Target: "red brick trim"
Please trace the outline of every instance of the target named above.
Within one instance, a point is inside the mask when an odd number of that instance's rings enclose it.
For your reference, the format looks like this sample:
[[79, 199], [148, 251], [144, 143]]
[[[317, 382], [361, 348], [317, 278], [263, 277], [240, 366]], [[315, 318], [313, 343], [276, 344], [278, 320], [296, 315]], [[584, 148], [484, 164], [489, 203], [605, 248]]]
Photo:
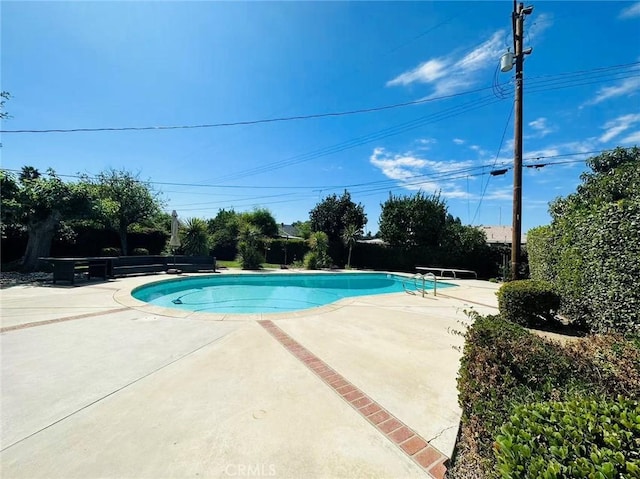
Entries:
[[270, 320], [262, 320], [257, 322], [293, 355], [318, 376], [332, 389], [355, 409], [359, 414], [365, 418], [379, 431], [431, 476], [437, 479], [441, 479], [445, 477], [448, 458], [414, 431], [358, 388], [282, 330]]
[[3, 333], [11, 331], [24, 329], [33, 327], [51, 324], [68, 321], [93, 317], [108, 314], [126, 311], [130, 309], [126, 307], [89, 313], [79, 315], [34, 322], [4, 327], [0, 329], [0, 333]]

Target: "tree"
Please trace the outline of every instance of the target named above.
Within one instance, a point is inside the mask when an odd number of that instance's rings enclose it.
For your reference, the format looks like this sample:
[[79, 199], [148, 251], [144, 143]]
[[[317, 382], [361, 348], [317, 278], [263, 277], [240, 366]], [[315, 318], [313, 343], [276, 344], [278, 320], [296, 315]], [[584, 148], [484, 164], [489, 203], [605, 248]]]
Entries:
[[262, 237], [261, 232], [256, 226], [246, 222], [243, 222], [239, 227], [238, 248], [239, 260], [243, 269], [259, 269], [263, 259], [261, 256], [259, 249], [259, 239]]
[[412, 196], [395, 196], [391, 194], [386, 202], [382, 204], [379, 233], [381, 238], [392, 246], [399, 246], [407, 249], [417, 246], [439, 247], [445, 227], [447, 215], [447, 206], [438, 193], [428, 197], [421, 191]]
[[19, 219], [19, 206], [18, 195], [20, 190], [20, 186], [13, 174], [0, 170], [0, 195], [1, 199], [0, 212], [0, 225], [2, 237], [5, 237], [7, 229], [20, 228], [21, 226]]
[[326, 268], [331, 266], [331, 259], [327, 253], [329, 245], [328, 235], [323, 232], [319, 231], [311, 234], [309, 241], [310, 251], [305, 255], [304, 259], [305, 267], [312, 270], [319, 268]]
[[347, 268], [350, 269], [350, 263], [352, 250], [353, 246], [357, 243], [358, 238], [362, 236], [362, 230], [357, 228], [355, 225], [347, 225], [342, 233], [342, 239], [345, 245], [349, 248], [347, 264]]
[[158, 193], [154, 192], [150, 185], [140, 180], [138, 176], [124, 170], [110, 169], [97, 175], [97, 180], [92, 182], [98, 205], [96, 216], [96, 220], [106, 227], [114, 230], [119, 234], [122, 254], [126, 255], [128, 251], [127, 240], [127, 232], [133, 224], [146, 221], [156, 216], [160, 210], [161, 204]]
[[0, 120], [4, 120], [9, 118], [9, 114], [5, 111], [5, 102], [11, 98], [11, 96], [9, 92], [5, 91], [0, 91]]
[[210, 240], [207, 228], [207, 223], [203, 219], [197, 218], [189, 218], [186, 221], [181, 233], [182, 239], [181, 244], [181, 248], [186, 255], [204, 256], [209, 254], [209, 246]]
[[248, 223], [253, 225], [260, 230], [261, 235], [272, 238], [278, 236], [278, 227], [275, 219], [269, 209], [259, 208], [251, 212], [245, 213], [243, 215]]
[[308, 221], [297, 221], [292, 223], [292, 225], [295, 229], [300, 237], [306, 240], [310, 237], [312, 232], [311, 227], [311, 222], [307, 220]]
[[326, 233], [330, 242], [339, 242], [343, 231], [347, 225], [353, 225], [360, 230], [367, 224], [367, 218], [364, 212], [364, 207], [360, 204], [355, 204], [351, 199], [350, 193], [346, 189], [341, 198], [334, 194], [325, 198], [311, 210], [310, 215], [311, 230], [315, 232], [321, 231]]
[[[39, 257], [45, 257], [49, 255], [52, 241], [63, 220], [77, 219], [86, 217], [90, 214], [92, 204], [87, 183], [65, 183], [57, 176], [53, 170], [49, 169], [46, 176], [42, 175], [32, 167], [24, 167], [21, 172], [19, 181], [3, 177], [2, 185], [3, 221], [8, 220], [15, 224], [20, 224], [26, 228], [28, 237], [25, 253], [22, 259], [21, 269], [28, 272], [36, 269]], [[6, 205], [9, 211], [3, 211]]]

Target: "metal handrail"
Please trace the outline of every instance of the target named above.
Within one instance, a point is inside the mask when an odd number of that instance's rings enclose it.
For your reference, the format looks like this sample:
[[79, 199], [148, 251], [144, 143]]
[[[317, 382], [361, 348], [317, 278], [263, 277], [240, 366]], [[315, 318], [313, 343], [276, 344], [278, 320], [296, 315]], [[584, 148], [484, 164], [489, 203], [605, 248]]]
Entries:
[[[414, 283], [414, 287], [416, 291], [420, 291], [423, 298], [425, 295], [425, 284], [426, 278], [432, 279], [434, 286], [434, 296], [437, 296], [437, 277], [432, 273], [427, 273], [423, 274], [417, 273], [412, 277]], [[403, 281], [403, 289], [409, 294], [416, 294], [415, 292], [408, 290], [406, 286], [406, 282]], [[420, 288], [418, 284], [419, 279], [422, 281], [422, 287]]]

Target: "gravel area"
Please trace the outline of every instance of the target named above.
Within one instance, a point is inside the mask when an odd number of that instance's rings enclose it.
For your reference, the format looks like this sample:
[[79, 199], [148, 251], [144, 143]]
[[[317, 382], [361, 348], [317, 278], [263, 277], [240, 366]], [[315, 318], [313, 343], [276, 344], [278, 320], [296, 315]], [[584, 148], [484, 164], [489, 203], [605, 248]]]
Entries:
[[0, 272], [0, 288], [6, 288], [18, 285], [37, 285], [46, 282], [51, 282], [53, 278], [53, 274], [51, 273], [38, 272], [30, 273], [8, 272]]

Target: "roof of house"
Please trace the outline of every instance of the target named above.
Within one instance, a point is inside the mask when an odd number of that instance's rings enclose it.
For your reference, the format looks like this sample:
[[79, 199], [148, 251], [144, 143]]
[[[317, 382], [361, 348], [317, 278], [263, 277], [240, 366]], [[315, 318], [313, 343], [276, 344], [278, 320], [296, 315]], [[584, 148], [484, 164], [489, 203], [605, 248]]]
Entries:
[[284, 238], [289, 238], [302, 239], [296, 227], [292, 225], [282, 224], [278, 225], [279, 235]]
[[[512, 226], [481, 225], [477, 227], [484, 231], [486, 235], [487, 239], [487, 243], [492, 244], [512, 244]], [[521, 243], [526, 245], [527, 236], [526, 234], [521, 234]]]

